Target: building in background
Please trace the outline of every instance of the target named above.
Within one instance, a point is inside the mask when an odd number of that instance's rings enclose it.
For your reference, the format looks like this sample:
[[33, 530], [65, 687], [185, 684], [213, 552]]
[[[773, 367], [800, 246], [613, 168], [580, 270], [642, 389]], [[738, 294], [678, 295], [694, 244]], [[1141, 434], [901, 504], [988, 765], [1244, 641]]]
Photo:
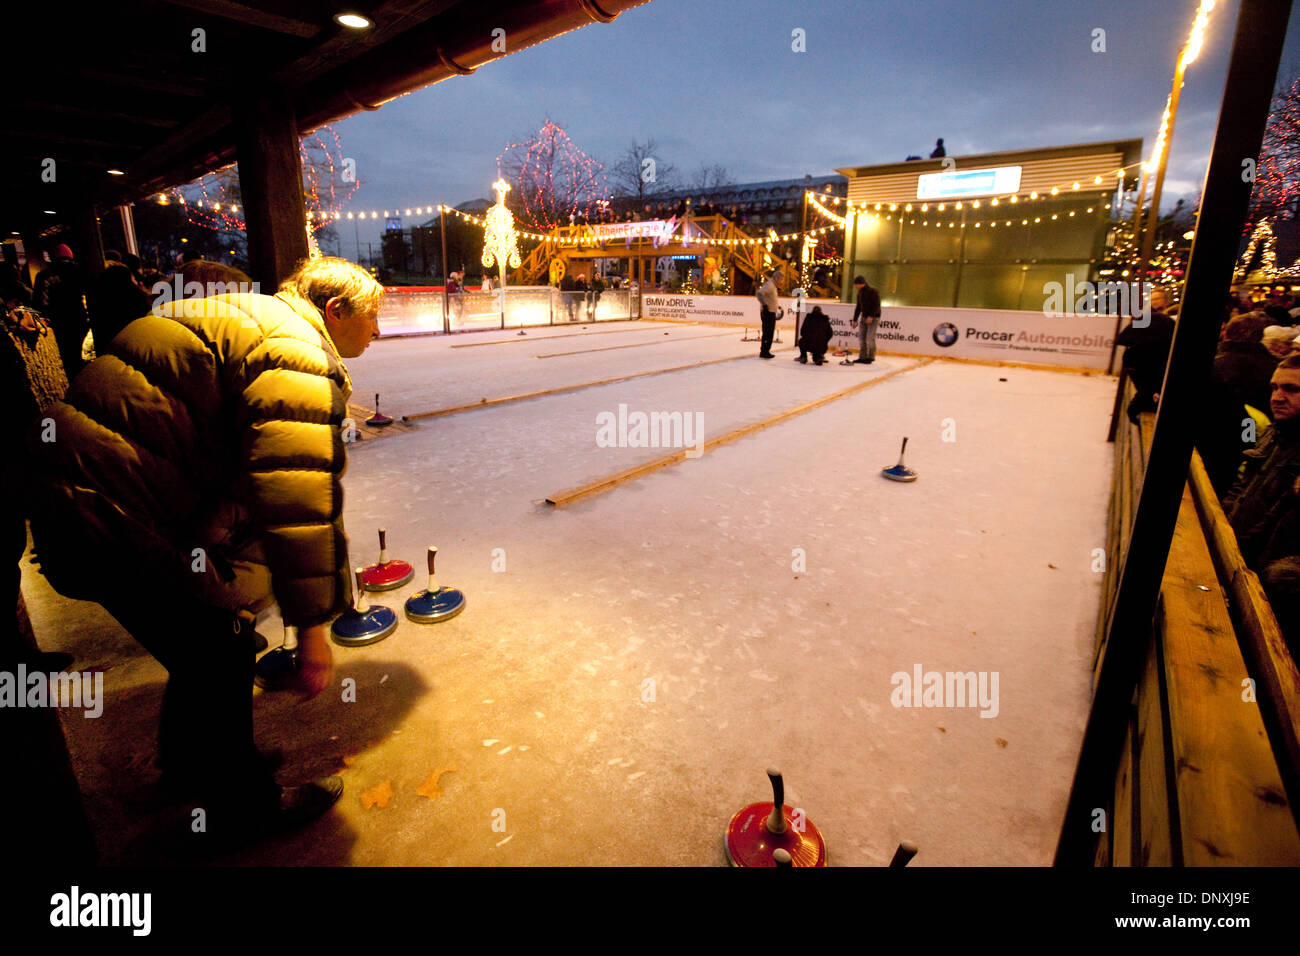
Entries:
[[839, 169], [848, 179], [847, 200], [866, 211], [849, 217], [844, 231], [845, 295], [852, 295], [851, 276], [862, 274], [892, 305], [1042, 310], [1044, 285], [1072, 275], [1076, 280], [1094, 280], [1112, 228], [1112, 208], [1122, 191], [1136, 188], [1142, 141], [1134, 139], [1038, 149], [1000, 152]]
[[755, 236], [771, 228], [781, 234], [800, 230], [805, 190], [827, 196], [844, 198], [849, 180], [843, 175], [814, 177], [807, 175], [802, 178], [727, 185], [707, 188], [684, 188], [661, 192], [642, 201], [627, 197], [613, 197], [610, 204], [611, 218], [624, 219], [630, 214], [636, 219], [668, 218], [679, 210], [684, 212], [688, 201], [693, 215], [719, 214], [730, 217]]
[[[446, 280], [442, 273], [442, 225], [440, 214], [414, 226], [403, 228], [400, 219], [391, 220], [383, 235], [383, 265], [386, 281], [398, 284], [418, 278], [436, 278], [439, 284]], [[481, 271], [482, 231], [454, 215], [449, 215], [446, 222], [447, 260], [449, 272], [463, 270], [469, 275], [479, 275]], [[488, 199], [474, 199], [455, 206], [458, 211], [481, 217], [493, 203]]]

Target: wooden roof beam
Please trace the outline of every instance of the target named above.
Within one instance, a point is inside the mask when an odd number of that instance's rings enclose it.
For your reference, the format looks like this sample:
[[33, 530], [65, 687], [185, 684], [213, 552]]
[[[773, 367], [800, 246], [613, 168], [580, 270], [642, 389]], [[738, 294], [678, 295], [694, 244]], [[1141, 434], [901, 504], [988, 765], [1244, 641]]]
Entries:
[[172, 118], [153, 115], [146, 115], [78, 106], [52, 100], [26, 98], [23, 102], [14, 105], [13, 110], [16, 114], [26, 111], [38, 114], [56, 114], [91, 120], [109, 120], [133, 125], [169, 129], [177, 127], [180, 123]]
[[204, 97], [208, 92], [200, 85], [163, 77], [153, 73], [127, 73], [88, 69], [79, 70], [80, 77], [95, 83], [171, 94], [181, 96], [196, 98]]
[[271, 12], [231, 0], [163, 0], [172, 5], [232, 20], [239, 23], [303, 38], [313, 38], [328, 24], [303, 20]]

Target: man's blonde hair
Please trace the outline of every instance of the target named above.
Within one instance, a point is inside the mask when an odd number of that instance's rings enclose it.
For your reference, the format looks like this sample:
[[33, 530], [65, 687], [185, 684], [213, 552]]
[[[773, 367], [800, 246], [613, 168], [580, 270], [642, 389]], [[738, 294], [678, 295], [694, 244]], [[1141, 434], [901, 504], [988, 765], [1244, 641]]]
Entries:
[[326, 303], [334, 297], [342, 298], [346, 317], [378, 312], [384, 295], [384, 288], [372, 276], [359, 266], [341, 258], [331, 257], [317, 257], [304, 260], [291, 275], [281, 283], [279, 291], [296, 295], [312, 303], [324, 316]]

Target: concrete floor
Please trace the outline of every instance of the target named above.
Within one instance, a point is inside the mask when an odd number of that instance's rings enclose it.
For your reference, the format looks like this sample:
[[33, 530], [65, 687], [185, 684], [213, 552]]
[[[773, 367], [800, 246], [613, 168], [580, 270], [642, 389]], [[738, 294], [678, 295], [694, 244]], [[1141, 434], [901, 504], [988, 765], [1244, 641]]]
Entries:
[[[1111, 450], [1104, 440], [1114, 383], [1107, 377], [882, 356], [872, 368], [793, 364], [788, 350], [769, 363], [749, 358], [424, 421], [354, 445], [344, 486], [354, 565], [375, 560], [375, 527], [388, 527], [390, 553], [420, 566], [427, 544], [439, 546], [439, 581], [465, 590], [469, 608], [449, 623], [422, 627], [403, 620], [394, 636], [366, 648], [335, 648], [336, 677], [356, 679], [356, 703], [329, 692], [306, 705], [256, 692], [258, 745], [286, 749], [285, 783], [337, 770], [348, 788], [336, 810], [311, 828], [221, 859], [254, 864], [461, 865], [721, 865], [723, 831], [733, 812], [769, 795], [764, 767], [783, 768], [789, 805], [802, 807], [827, 837], [831, 865], [883, 865], [902, 838], [920, 845], [914, 865], [1043, 865], [1050, 862], [1087, 714], [1092, 643], [1102, 576], [1092, 570], [1092, 548], [1104, 547]], [[105, 667], [106, 707], [98, 721], [64, 712], [62, 721], [104, 863], [184, 860], [194, 844], [184, 807], [169, 805], [154, 792], [153, 739], [165, 672], [97, 607], [59, 598], [27, 567], [23, 586], [41, 646], [75, 652], [78, 668]], [[380, 341], [350, 365], [359, 404], [379, 392], [390, 416], [758, 350], [717, 328], [634, 323], [587, 341], [537, 330], [511, 344], [451, 349], [452, 344], [510, 339], [512, 332]], [[557, 510], [545, 496], [658, 456], [660, 449], [597, 447], [596, 415], [618, 409], [702, 412], [709, 437], [899, 368], [894, 378], [691, 460]], [[1000, 712], [891, 706], [891, 674], [923, 670], [998, 672]], [[916, 484], [882, 480], [905, 434]], [[655, 345], [546, 359], [537, 354], [638, 343]], [[424, 581], [376, 598], [397, 609]], [[260, 626], [275, 645], [281, 629], [272, 617]]]

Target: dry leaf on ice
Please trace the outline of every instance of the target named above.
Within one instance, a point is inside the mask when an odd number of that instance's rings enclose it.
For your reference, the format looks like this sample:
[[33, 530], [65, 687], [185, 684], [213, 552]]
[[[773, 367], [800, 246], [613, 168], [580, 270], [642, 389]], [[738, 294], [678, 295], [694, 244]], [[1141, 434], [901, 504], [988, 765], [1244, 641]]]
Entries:
[[360, 798], [363, 808], [368, 809], [377, 806], [381, 808], [386, 807], [389, 801], [393, 797], [394, 793], [390, 780], [386, 780], [381, 783], [361, 793]]

